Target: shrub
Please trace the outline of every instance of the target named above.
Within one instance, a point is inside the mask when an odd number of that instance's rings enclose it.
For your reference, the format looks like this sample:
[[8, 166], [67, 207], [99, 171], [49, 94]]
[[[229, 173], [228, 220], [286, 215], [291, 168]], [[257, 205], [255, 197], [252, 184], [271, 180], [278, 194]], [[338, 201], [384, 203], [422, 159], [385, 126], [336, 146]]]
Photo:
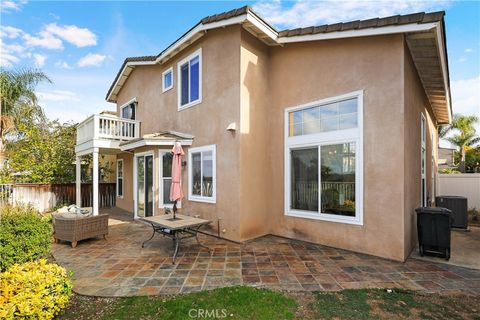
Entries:
[[470, 222], [472, 222], [476, 223], [480, 222], [480, 210], [475, 209], [477, 208], [473, 208], [469, 210], [468, 211], [468, 215]]
[[38, 214], [32, 207], [7, 205], [0, 208], [0, 271], [5, 271], [10, 266], [16, 263], [22, 263], [35, 260], [39, 258], [44, 257], [49, 253], [52, 241], [52, 229], [51, 218], [43, 217]]
[[49, 263], [44, 259], [11, 266], [9, 270], [0, 275], [0, 319], [51, 319], [63, 309], [67, 306], [72, 290], [72, 286], [70, 276], [64, 268], [55, 264]]

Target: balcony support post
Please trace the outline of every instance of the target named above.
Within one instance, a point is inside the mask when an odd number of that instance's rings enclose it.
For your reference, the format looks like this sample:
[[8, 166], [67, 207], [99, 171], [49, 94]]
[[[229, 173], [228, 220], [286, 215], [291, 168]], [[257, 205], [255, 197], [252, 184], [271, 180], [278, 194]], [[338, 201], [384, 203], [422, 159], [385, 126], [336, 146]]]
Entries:
[[76, 155], [76, 205], [79, 207], [81, 207], [82, 203], [81, 202], [81, 156]]
[[92, 163], [93, 175], [92, 173], [93, 179], [92, 183], [93, 203], [92, 202], [93, 209], [93, 215], [95, 216], [99, 214], [99, 150], [98, 148], [94, 148], [93, 153], [93, 159]]

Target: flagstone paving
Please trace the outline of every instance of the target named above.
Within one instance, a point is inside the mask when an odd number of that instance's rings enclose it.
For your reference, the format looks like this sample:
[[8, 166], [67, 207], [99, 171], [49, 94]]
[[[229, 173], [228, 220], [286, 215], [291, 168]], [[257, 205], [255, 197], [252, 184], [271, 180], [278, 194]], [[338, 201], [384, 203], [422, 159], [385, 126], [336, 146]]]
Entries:
[[53, 245], [53, 255], [58, 263], [74, 272], [74, 291], [79, 294], [97, 296], [129, 296], [185, 293], [237, 285], [248, 285], [294, 291], [302, 290], [313, 291], [334, 291], [346, 288], [402, 288], [432, 292], [461, 292], [480, 295], [480, 270], [469, 269], [440, 263], [410, 259], [403, 263], [305, 242], [272, 236], [266, 236], [243, 244], [239, 244], [202, 235], [199, 240], [211, 248], [211, 252], [199, 246], [193, 238], [182, 243], [177, 263], [172, 265], [173, 241], [158, 234], [141, 249], [142, 242], [151, 236], [151, 227], [141, 222], [116, 217], [110, 220], [108, 240], [99, 238], [79, 242], [77, 248], [72, 248], [68, 243], [62, 242]]

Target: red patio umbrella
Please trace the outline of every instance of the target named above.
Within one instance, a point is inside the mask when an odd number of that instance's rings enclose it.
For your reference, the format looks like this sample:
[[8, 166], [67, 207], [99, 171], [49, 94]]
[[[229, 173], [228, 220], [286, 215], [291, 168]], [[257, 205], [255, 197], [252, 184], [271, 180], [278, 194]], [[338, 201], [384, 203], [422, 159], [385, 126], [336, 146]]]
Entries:
[[174, 146], [172, 149], [173, 156], [172, 161], [172, 171], [171, 176], [172, 176], [170, 192], [170, 200], [174, 202], [173, 209], [173, 219], [175, 219], [175, 214], [177, 210], [177, 201], [182, 199], [184, 196], [181, 186], [181, 178], [182, 160], [182, 156], [184, 156], [184, 152], [180, 142], [175, 142]]

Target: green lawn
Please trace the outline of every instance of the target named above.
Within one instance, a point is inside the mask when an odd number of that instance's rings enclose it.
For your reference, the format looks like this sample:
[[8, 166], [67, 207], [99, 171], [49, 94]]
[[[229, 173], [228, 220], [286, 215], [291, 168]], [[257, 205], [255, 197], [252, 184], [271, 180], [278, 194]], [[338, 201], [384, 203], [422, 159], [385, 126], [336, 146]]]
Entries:
[[277, 292], [266, 289], [239, 286], [170, 297], [95, 298], [79, 296], [74, 296], [69, 307], [59, 319], [73, 319], [78, 320], [97, 319], [101, 320], [126, 319], [244, 319], [266, 320], [283, 319], [476, 319], [480, 319], [480, 308], [478, 297], [463, 295], [448, 295], [427, 294], [404, 290], [395, 290], [391, 292], [379, 289], [346, 290], [333, 293], [318, 292], [312, 293], [306, 292], [288, 293]]

